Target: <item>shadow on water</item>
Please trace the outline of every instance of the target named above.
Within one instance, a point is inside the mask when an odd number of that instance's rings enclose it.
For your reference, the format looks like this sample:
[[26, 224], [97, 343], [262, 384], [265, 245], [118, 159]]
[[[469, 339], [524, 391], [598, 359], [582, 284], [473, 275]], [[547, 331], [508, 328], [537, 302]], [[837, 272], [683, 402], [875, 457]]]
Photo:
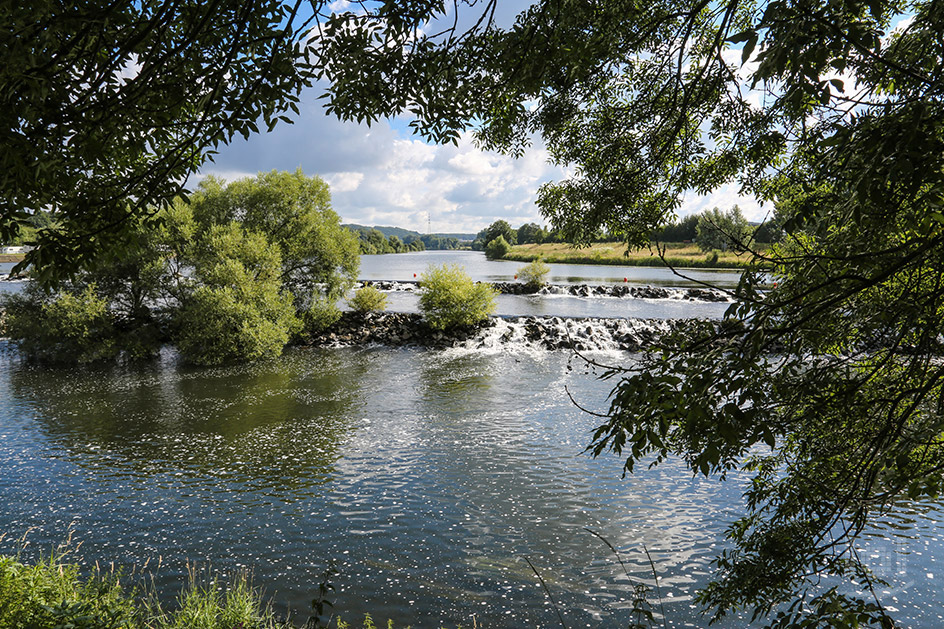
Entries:
[[367, 358], [355, 352], [293, 352], [279, 360], [251, 365], [204, 369], [180, 365], [153, 364], [75, 368], [53, 368], [13, 363], [9, 375], [11, 392], [24, 403], [48, 440], [72, 455], [70, 460], [81, 467], [102, 471], [101, 464], [107, 458], [108, 469], [144, 475], [173, 471], [187, 475], [212, 475], [295, 491], [321, 484], [330, 477], [343, 439], [352, 429], [349, 420], [364, 402], [357, 383], [367, 368]]
[[[723, 530], [740, 512], [742, 486], [735, 474], [725, 484], [696, 478], [677, 460], [622, 480], [618, 458], [580, 456], [598, 420], [579, 411], [566, 396], [565, 385], [589, 408], [604, 408], [611, 384], [573, 369], [567, 352], [366, 348], [291, 351], [276, 362], [203, 370], [178, 364], [170, 356], [146, 365], [61, 369], [33, 367], [21, 361], [0, 344], [0, 531], [16, 536], [33, 526], [34, 549], [60, 542], [71, 523], [87, 559], [126, 565], [164, 558], [155, 583], [172, 598], [187, 574], [187, 562], [208, 563], [223, 573], [249, 568], [280, 609], [304, 613], [329, 558], [340, 568], [333, 603], [353, 622], [365, 611], [400, 626], [433, 627], [477, 624], [490, 627], [559, 626], [525, 557], [535, 564], [571, 626], [620, 626], [627, 619], [632, 587], [607, 548], [583, 529], [598, 531], [618, 548], [633, 580], [654, 585], [643, 545], [653, 554], [671, 626], [703, 626], [692, 607], [691, 593], [709, 578], [711, 560], [724, 544]], [[907, 569], [907, 596], [918, 595], [913, 605], [940, 600], [931, 578], [939, 527], [923, 514], [907, 513], [867, 545], [894, 575]], [[925, 535], [919, 546], [905, 537], [917, 529]], [[606, 362], [632, 360], [622, 354], [606, 356]], [[722, 626], [745, 626], [740, 618]], [[884, 540], [902, 537], [895, 547]]]

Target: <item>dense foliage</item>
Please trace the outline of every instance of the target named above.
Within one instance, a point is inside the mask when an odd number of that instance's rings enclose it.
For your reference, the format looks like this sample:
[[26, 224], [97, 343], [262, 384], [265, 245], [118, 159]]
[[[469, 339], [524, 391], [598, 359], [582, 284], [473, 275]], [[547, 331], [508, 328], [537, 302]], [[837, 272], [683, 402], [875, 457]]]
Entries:
[[303, 62], [306, 25], [297, 13], [301, 5], [266, 1], [223, 0], [207, 4], [146, 0], [140, 2], [6, 3], [0, 11], [0, 46], [6, 52], [0, 74], [0, 191], [0, 243], [16, 240], [34, 212], [47, 211], [55, 221], [34, 233], [39, 246], [27, 256], [42, 279], [69, 272], [120, 242], [118, 230], [135, 225], [129, 218], [151, 215], [183, 192], [183, 182], [204, 163], [212, 150], [236, 136], [257, 132], [260, 125], [270, 127], [297, 107], [299, 89], [312, 81], [312, 68]]
[[511, 246], [506, 240], [503, 235], [500, 235], [489, 241], [485, 248], [485, 254], [488, 259], [501, 259], [506, 254], [507, 254]]
[[355, 291], [352, 297], [348, 300], [348, 305], [354, 312], [363, 313], [381, 311], [385, 310], [387, 298], [385, 294], [373, 286], [365, 286]]
[[737, 205], [724, 213], [716, 207], [700, 214], [697, 221], [695, 243], [704, 251], [718, 249], [722, 251], [731, 250], [743, 250], [751, 245], [753, 230]]
[[547, 230], [533, 222], [523, 224], [517, 229], [516, 236], [516, 244], [539, 244], [544, 242], [548, 236]]
[[152, 355], [164, 340], [171, 340], [187, 360], [201, 365], [277, 357], [294, 335], [319, 333], [339, 317], [336, 301], [351, 287], [359, 267], [356, 237], [342, 227], [331, 207], [327, 184], [299, 173], [272, 172], [227, 184], [208, 177], [188, 202], [180, 200], [157, 214], [158, 221], [139, 221], [126, 247], [113, 250], [90, 271], [79, 273], [73, 280], [57, 282], [51, 294], [34, 285], [22, 295], [5, 296], [6, 334], [18, 341], [26, 354], [47, 360], [86, 361], [122, 356], [134, 358]]
[[[471, 32], [429, 29], [419, 36], [409, 27], [438, 13], [435, 6], [414, 21], [386, 26], [384, 11], [335, 17], [321, 50], [333, 57], [350, 54], [359, 63], [329, 67], [331, 110], [347, 118], [369, 119], [409, 109], [416, 117], [413, 127], [434, 140], [450, 140], [474, 122], [484, 145], [518, 153], [540, 132], [554, 162], [567, 167], [568, 179], [543, 185], [537, 198], [543, 214], [573, 242], [591, 242], [599, 233], [620, 234], [630, 246], [643, 246], [688, 195], [733, 187], [775, 208], [783, 241], [755, 260], [774, 269], [775, 288], [757, 268], [745, 271], [723, 324], [698, 324], [631, 366], [609, 373], [616, 383], [607, 420], [596, 433], [591, 451], [620, 453], [630, 471], [640, 462], [679, 457], [701, 474], [722, 476], [736, 468], [753, 476], [746, 493], [746, 514], [730, 527], [731, 547], [718, 558], [714, 579], [698, 598], [715, 617], [747, 608], [781, 626], [854, 622], [891, 623], [887, 610], [845, 594], [855, 588], [868, 592], [875, 583], [855, 548], [856, 539], [899, 501], [930, 501], [944, 485], [944, 267], [944, 5], [935, 1], [666, 1], [656, 2], [539, 0], [508, 29], [497, 28], [487, 10]], [[828, 591], [820, 585], [825, 575], [838, 575], [855, 587]]]
[[523, 267], [519, 268], [516, 275], [518, 279], [524, 283], [530, 291], [536, 291], [545, 285], [547, 277], [550, 271], [550, 267], [540, 259], [531, 262]]
[[409, 237], [403, 240], [394, 234], [388, 238], [380, 231], [374, 228], [357, 227], [352, 229], [358, 237], [359, 248], [360, 254], [375, 254], [400, 253], [414, 251], [422, 251], [426, 249], [424, 241], [420, 238]]
[[118, 337], [112, 317], [108, 314], [106, 301], [98, 295], [94, 284], [90, 284], [83, 289], [72, 292], [61, 291], [54, 294], [47, 294], [33, 285], [21, 294], [13, 293], [6, 298], [4, 305], [3, 333], [12, 338], [21, 340], [21, 349], [28, 354], [53, 362], [62, 361], [83, 363], [112, 358], [119, 352]]
[[238, 576], [225, 588], [213, 578], [203, 582], [193, 577], [179, 597], [176, 611], [168, 612], [156, 603], [156, 597], [121, 586], [119, 575], [94, 570], [91, 576], [83, 576], [79, 564], [66, 562], [66, 555], [53, 555], [31, 565], [7, 556], [0, 556], [0, 626], [9, 629], [41, 629], [50, 628], [73, 629], [230, 629], [237, 627], [244, 629], [287, 629], [293, 625], [277, 621], [272, 612], [263, 602], [261, 594], [249, 585], [245, 575]]
[[458, 265], [444, 265], [442, 266], [431, 266], [421, 275], [420, 286], [422, 290], [419, 300], [419, 307], [431, 328], [442, 330], [462, 326], [476, 325], [486, 320], [494, 310], [496, 292], [486, 283], [475, 283]]

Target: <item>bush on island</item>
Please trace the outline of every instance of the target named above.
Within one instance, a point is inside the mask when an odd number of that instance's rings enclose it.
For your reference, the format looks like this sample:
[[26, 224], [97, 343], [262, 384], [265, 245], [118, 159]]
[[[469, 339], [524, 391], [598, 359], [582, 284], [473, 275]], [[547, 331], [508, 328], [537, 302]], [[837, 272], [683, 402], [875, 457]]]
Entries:
[[379, 290], [372, 286], [364, 286], [356, 291], [352, 297], [347, 301], [349, 307], [354, 311], [358, 313], [363, 313], [383, 311], [386, 306], [386, 296]]
[[540, 289], [546, 282], [547, 276], [550, 270], [549, 266], [540, 259], [537, 259], [517, 270], [518, 279], [522, 281], [529, 290], [536, 291]]
[[186, 361], [206, 365], [276, 357], [294, 336], [319, 334], [341, 316], [336, 303], [353, 285], [359, 266], [357, 238], [341, 225], [339, 216], [331, 209], [328, 185], [321, 178], [275, 171], [227, 184], [208, 176], [188, 200], [179, 199], [155, 213], [155, 220], [139, 219], [128, 231], [128, 242], [103, 253], [96, 267], [78, 272], [72, 280], [50, 280], [20, 296], [0, 297], [0, 309], [5, 310], [7, 334], [26, 355], [50, 361], [83, 362], [121, 357], [140, 358], [155, 355], [168, 333]]
[[197, 240], [193, 276], [197, 286], [182, 293], [180, 306], [173, 314], [174, 341], [182, 355], [193, 364], [209, 365], [277, 357], [301, 324], [294, 307], [292, 294], [283, 289], [280, 281], [281, 259], [278, 248], [270, 247], [265, 236], [247, 230], [235, 223], [211, 226], [204, 237]]
[[442, 266], [430, 266], [421, 277], [420, 284], [422, 290], [419, 301], [420, 309], [432, 328], [442, 330], [459, 326], [480, 324], [494, 311], [496, 293], [492, 287], [483, 283], [474, 283], [468, 275], [457, 265], [444, 265]]
[[485, 248], [485, 254], [488, 259], [499, 259], [506, 255], [510, 249], [510, 245], [503, 236], [499, 235], [499, 236], [488, 242]]
[[2, 305], [4, 318], [2, 334], [20, 343], [23, 350], [29, 356], [54, 362], [63, 361], [83, 363], [114, 357], [119, 352], [115, 328], [107, 310], [107, 302], [97, 294], [95, 285], [88, 285], [82, 290], [62, 290], [57, 293], [47, 294], [34, 283], [22, 294], [11, 294], [4, 297]]

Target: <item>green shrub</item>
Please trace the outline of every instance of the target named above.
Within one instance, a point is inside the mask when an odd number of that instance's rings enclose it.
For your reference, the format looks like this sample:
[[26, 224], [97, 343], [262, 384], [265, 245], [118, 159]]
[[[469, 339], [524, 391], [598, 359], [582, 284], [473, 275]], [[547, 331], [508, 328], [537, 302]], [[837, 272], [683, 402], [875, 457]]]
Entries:
[[175, 343], [184, 358], [197, 365], [213, 365], [278, 357], [298, 325], [290, 295], [284, 292], [270, 291], [257, 295], [245, 295], [240, 291], [231, 287], [216, 287], [200, 286], [174, 315]]
[[137, 609], [122, 589], [117, 579], [96, 574], [86, 580], [80, 579], [78, 566], [63, 563], [54, 555], [33, 565], [25, 565], [9, 557], [0, 557], [0, 627], [7, 629], [21, 629], [47, 627], [72, 627], [78, 629], [116, 629], [120, 627], [136, 627]]
[[485, 249], [485, 254], [488, 259], [499, 259], [506, 255], [510, 249], [510, 245], [503, 236], [500, 235], [487, 243]]
[[197, 281], [197, 287], [182, 295], [180, 308], [173, 314], [174, 341], [182, 355], [189, 361], [201, 365], [212, 365], [277, 357], [301, 324], [297, 317], [292, 294], [282, 289], [280, 278], [280, 257], [277, 249], [270, 247], [264, 236], [243, 229], [234, 223], [223, 226], [212, 226], [198, 244], [193, 278]]
[[524, 282], [529, 289], [536, 291], [542, 287], [546, 282], [546, 278], [550, 270], [549, 266], [540, 259], [538, 259], [517, 270], [518, 279]]
[[457, 265], [445, 265], [441, 266], [430, 266], [420, 279], [422, 291], [419, 301], [420, 308], [432, 328], [440, 330], [458, 326], [478, 324], [487, 319], [495, 307], [495, 291], [488, 284], [476, 283]]
[[53, 554], [33, 565], [24, 564], [11, 557], [0, 556], [0, 626], [4, 629], [228, 629], [290, 629], [293, 625], [277, 621], [259, 592], [251, 587], [245, 575], [239, 575], [225, 588], [215, 579], [192, 573], [178, 599], [176, 611], [165, 611], [156, 600], [155, 593], [123, 589], [116, 574], [102, 574], [95, 570], [89, 578], [81, 578], [78, 565], [64, 561], [66, 553]]
[[17, 342], [24, 353], [32, 357], [55, 362], [72, 362], [85, 363], [115, 357], [119, 352], [114, 325], [105, 300], [97, 295], [95, 285], [88, 285], [80, 292], [61, 291], [53, 296], [46, 295], [34, 283], [26, 292], [4, 296], [2, 307], [4, 311], [4, 334]]
[[159, 619], [158, 628], [163, 629], [272, 629], [292, 626], [278, 623], [269, 607], [263, 604], [261, 595], [249, 583], [245, 575], [240, 574], [224, 590], [217, 579], [191, 573], [188, 583], [178, 598], [178, 609], [172, 613], [164, 612], [158, 605], [150, 611]]
[[313, 301], [306, 310], [301, 313], [303, 323], [302, 328], [303, 336], [312, 336], [320, 334], [326, 330], [340, 318], [341, 312], [337, 305], [332, 299], [326, 298], [320, 298]]
[[362, 313], [381, 311], [385, 310], [387, 297], [380, 291], [372, 286], [365, 286], [355, 291], [353, 297], [346, 302], [355, 312]]

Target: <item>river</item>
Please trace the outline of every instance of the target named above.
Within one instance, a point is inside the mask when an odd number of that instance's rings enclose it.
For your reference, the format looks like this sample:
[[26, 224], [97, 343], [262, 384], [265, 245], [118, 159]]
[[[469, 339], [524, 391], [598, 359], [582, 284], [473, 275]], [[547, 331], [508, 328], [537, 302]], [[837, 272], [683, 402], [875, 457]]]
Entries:
[[[402, 627], [558, 627], [557, 617], [526, 559], [540, 572], [571, 628], [626, 626], [632, 580], [655, 585], [645, 548], [655, 564], [668, 627], [704, 626], [690, 597], [711, 573], [711, 560], [724, 546], [724, 529], [740, 512], [744, 479], [735, 475], [723, 483], [694, 477], [676, 461], [621, 479], [621, 460], [611, 455], [594, 459], [581, 453], [599, 420], [575, 408], [567, 392], [590, 409], [604, 410], [610, 385], [568, 352], [511, 346], [438, 350], [373, 347], [289, 350], [280, 360], [255, 365], [207, 369], [181, 365], [171, 350], [149, 364], [72, 368], [37, 367], [22, 360], [8, 343], [0, 340], [0, 528], [6, 535], [0, 550], [12, 551], [15, 539], [28, 531], [27, 560], [65, 538], [70, 527], [84, 560], [156, 567], [155, 584], [171, 598], [194, 562], [225, 574], [248, 568], [279, 611], [294, 611], [301, 621], [328, 561], [337, 562], [333, 606], [350, 622], [367, 613]], [[943, 559], [941, 510], [902, 507], [868, 535], [861, 548], [888, 586], [878, 593], [909, 627], [939, 627], [944, 595], [936, 583]], [[364, 257], [362, 278], [409, 280], [431, 260], [458, 261], [478, 280], [508, 280], [519, 265], [486, 262], [481, 255], [428, 253]], [[581, 268], [551, 271], [559, 283], [623, 281], [666, 286], [685, 286], [664, 269]], [[588, 312], [600, 307], [631, 311], [631, 299], [584, 299]], [[603, 362], [631, 364], [632, 355], [611, 351], [592, 355]], [[626, 575], [609, 549], [584, 528], [598, 532], [617, 548], [630, 574]], [[549, 298], [507, 303], [538, 303], [552, 315], [564, 300]], [[745, 627], [745, 619], [734, 618], [718, 626]], [[713, 276], [733, 282], [731, 273]]]

